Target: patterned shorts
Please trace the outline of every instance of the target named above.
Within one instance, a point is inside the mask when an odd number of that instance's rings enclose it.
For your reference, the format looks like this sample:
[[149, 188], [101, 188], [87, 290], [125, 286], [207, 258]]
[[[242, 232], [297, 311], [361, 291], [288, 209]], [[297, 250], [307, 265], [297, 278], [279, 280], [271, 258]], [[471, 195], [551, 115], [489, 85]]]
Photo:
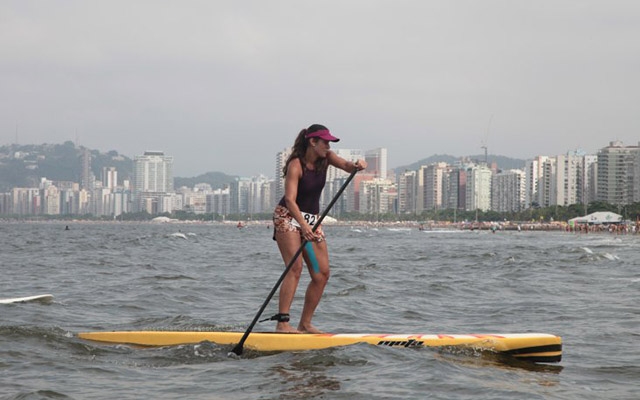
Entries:
[[[301, 229], [293, 224], [292, 223], [293, 218], [286, 207], [279, 205], [277, 205], [274, 211], [273, 217], [274, 227], [274, 234], [273, 238], [275, 241], [275, 232], [292, 232], [297, 231], [301, 233]], [[318, 226], [318, 228], [314, 231], [317, 237], [316, 241], [320, 242], [324, 240], [325, 238], [324, 232], [322, 230], [322, 226]]]

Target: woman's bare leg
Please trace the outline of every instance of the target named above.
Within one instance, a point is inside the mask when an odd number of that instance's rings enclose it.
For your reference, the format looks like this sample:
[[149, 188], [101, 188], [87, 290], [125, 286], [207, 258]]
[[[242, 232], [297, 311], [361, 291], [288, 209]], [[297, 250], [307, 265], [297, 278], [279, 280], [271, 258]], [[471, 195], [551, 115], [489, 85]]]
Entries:
[[298, 326], [299, 331], [307, 333], [323, 333], [313, 326], [311, 322], [314, 313], [320, 301], [330, 275], [328, 251], [326, 241], [319, 242], [313, 242], [313, 249], [318, 262], [319, 272], [314, 272], [307, 255], [305, 259], [311, 276], [311, 280], [305, 294], [305, 300], [300, 322]]
[[[290, 270], [285, 277], [280, 287], [279, 296], [279, 313], [285, 314], [289, 314], [290, 310], [300, 278], [302, 270], [302, 264], [303, 258], [299, 256], [295, 261]], [[294, 231], [292, 232], [276, 232], [276, 240], [284, 262], [287, 266], [302, 244], [299, 232]], [[276, 328], [276, 332], [295, 333], [301, 333], [292, 327], [289, 322], [278, 322]]]

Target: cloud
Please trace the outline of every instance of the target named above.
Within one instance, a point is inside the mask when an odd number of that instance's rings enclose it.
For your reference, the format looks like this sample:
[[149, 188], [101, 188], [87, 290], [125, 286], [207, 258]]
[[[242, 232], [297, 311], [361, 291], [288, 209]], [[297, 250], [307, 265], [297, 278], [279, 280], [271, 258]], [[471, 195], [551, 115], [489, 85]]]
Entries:
[[0, 32], [0, 82], [4, 107], [0, 108], [0, 137], [5, 144], [14, 141], [16, 129], [21, 143], [77, 141], [89, 147], [117, 150], [131, 156], [152, 148], [174, 155], [178, 175], [192, 175], [213, 170], [245, 175], [261, 173], [273, 175], [275, 152], [291, 145], [298, 130], [314, 122], [325, 123], [342, 138], [342, 148], [388, 147], [391, 166], [407, 164], [434, 153], [477, 154], [485, 137], [490, 153], [518, 157], [561, 154], [578, 146], [593, 153], [616, 138], [633, 145], [637, 141], [640, 49], [640, 3], [633, 1], [428, 1], [248, 1], [244, 2], [96, 1], [35, 2], [18, 0], [2, 2]]

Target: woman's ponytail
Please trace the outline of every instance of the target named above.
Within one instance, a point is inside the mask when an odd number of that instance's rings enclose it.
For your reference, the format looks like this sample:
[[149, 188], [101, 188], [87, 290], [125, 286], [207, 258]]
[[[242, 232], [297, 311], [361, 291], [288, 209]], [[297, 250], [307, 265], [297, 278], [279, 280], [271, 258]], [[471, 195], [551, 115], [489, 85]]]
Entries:
[[[299, 158], [304, 170], [306, 167], [306, 163], [305, 156], [309, 142], [307, 138], [307, 134], [315, 132], [319, 130], [326, 130], [327, 128], [319, 124], [314, 124], [307, 128], [303, 128], [299, 133], [295, 140], [292, 150], [283, 168], [283, 177], [286, 176], [289, 163], [295, 158]], [[326, 169], [328, 164], [327, 159], [316, 160], [316, 169], [321, 170]]]

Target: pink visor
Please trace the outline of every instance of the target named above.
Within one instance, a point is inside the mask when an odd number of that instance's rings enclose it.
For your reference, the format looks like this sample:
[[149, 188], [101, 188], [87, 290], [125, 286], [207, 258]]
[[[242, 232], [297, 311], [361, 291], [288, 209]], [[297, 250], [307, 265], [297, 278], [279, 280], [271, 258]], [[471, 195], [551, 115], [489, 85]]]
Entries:
[[320, 130], [315, 132], [309, 133], [305, 136], [307, 139], [312, 138], [317, 138], [325, 140], [331, 142], [338, 142], [340, 139], [331, 135], [330, 131], [328, 130]]

